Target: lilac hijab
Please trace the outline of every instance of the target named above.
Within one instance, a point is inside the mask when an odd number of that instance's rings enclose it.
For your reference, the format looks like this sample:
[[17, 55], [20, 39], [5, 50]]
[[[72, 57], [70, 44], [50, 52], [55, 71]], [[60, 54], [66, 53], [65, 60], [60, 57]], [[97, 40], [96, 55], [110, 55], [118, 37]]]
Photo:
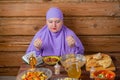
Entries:
[[[26, 52], [27, 53], [31, 52], [32, 51], [36, 51], [36, 55], [39, 56], [39, 55], [44, 56], [61, 56], [68, 53], [83, 54], [84, 52], [84, 48], [80, 40], [79, 39], [72, 30], [71, 30], [64, 25], [62, 25], [62, 27], [60, 31], [56, 33], [51, 32], [48, 28], [46, 24], [42, 29], [37, 32], [31, 42]], [[59, 8], [53, 7], [49, 9], [46, 15], [46, 18], [47, 20], [51, 18], [58, 18], [63, 20], [63, 15], [62, 11]], [[66, 41], [66, 37], [68, 36], [73, 36], [73, 38], [74, 38], [76, 42], [74, 47], [69, 47], [69, 46]], [[33, 44], [35, 39], [36, 39], [39, 38], [42, 40], [42, 46], [38, 51]]]

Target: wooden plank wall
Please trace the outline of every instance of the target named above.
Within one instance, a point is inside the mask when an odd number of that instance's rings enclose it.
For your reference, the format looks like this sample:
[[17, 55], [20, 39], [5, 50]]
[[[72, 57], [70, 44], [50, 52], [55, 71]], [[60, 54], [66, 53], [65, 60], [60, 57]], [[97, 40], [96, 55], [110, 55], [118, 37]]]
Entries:
[[118, 55], [119, 57], [120, 51], [120, 1], [118, 0], [0, 0], [0, 75], [17, 75], [18, 70], [20, 65], [22, 62], [21, 57], [24, 55], [27, 48], [32, 38], [37, 31], [42, 28], [42, 27], [45, 23], [45, 14], [48, 9], [53, 6], [56, 6], [60, 8], [63, 12], [65, 17], [64, 22], [65, 20], [65, 25], [67, 26], [74, 31], [81, 40], [82, 41], [85, 48], [85, 54], [90, 54], [100, 52], [104, 52], [113, 55]]

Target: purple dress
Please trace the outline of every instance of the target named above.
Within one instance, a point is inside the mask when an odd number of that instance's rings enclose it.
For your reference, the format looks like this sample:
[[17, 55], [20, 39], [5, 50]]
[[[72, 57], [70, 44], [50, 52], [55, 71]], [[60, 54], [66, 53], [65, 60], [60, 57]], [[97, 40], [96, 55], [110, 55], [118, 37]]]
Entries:
[[[26, 52], [27, 53], [31, 52], [32, 51], [36, 51], [36, 55], [39, 56], [39, 55], [44, 56], [61, 56], [65, 54], [73, 53], [78, 54], [83, 54], [84, 52], [84, 48], [80, 40], [79, 39], [72, 30], [71, 30], [64, 25], [62, 27], [60, 31], [56, 33], [51, 32], [48, 28], [46, 24], [42, 29], [37, 32], [31, 42]], [[62, 19], [63, 19], [62, 12], [57, 8], [52, 8], [47, 12], [46, 19], [48, 19], [52, 17], [56, 17]], [[75, 43], [76, 42], [74, 47], [69, 47], [69, 45], [67, 43], [66, 38], [67, 36], [71, 36], [75, 39]], [[38, 51], [33, 44], [35, 39], [36, 39], [39, 38], [42, 40], [42, 45], [40, 49]], [[54, 15], [49, 15], [53, 13], [54, 13]]]

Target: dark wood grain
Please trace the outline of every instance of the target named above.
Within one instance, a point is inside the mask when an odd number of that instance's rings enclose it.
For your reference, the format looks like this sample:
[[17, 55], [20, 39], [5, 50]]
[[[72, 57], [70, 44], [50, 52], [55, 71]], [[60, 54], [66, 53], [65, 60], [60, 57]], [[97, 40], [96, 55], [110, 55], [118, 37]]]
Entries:
[[0, 75], [2, 76], [6, 76], [4, 75], [9, 76], [16, 76], [18, 72], [19, 68], [20, 67], [0, 67]]

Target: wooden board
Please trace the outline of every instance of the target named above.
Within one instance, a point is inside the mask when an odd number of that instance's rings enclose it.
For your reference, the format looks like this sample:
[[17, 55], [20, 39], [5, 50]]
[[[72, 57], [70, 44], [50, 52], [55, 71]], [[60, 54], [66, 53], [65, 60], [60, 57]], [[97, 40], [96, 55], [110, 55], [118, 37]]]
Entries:
[[[104, 68], [101, 66], [95, 67], [95, 70], [100, 70], [105, 69], [115, 71], [116, 69], [114, 64], [113, 61], [112, 61], [110, 66], [106, 68]], [[86, 71], [90, 71], [90, 67], [87, 67], [85, 64], [86, 68]], [[89, 56], [93, 56], [91, 55], [86, 55]]]

